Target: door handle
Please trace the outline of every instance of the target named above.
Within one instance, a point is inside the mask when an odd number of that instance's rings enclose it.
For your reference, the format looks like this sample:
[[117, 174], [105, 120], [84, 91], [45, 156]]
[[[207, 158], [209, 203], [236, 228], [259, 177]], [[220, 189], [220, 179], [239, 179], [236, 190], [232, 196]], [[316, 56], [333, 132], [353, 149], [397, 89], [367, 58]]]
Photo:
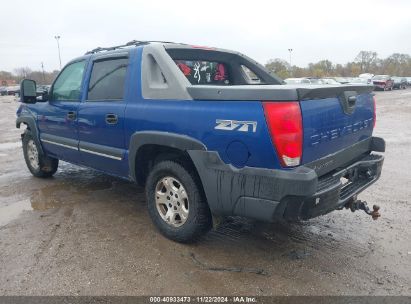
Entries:
[[111, 114], [106, 114], [105, 119], [106, 123], [109, 124], [117, 124], [118, 122], [118, 116], [115, 114], [113, 114], [109, 113]]
[[71, 120], [75, 120], [76, 118], [76, 113], [73, 111], [69, 111], [67, 114], [67, 119]]

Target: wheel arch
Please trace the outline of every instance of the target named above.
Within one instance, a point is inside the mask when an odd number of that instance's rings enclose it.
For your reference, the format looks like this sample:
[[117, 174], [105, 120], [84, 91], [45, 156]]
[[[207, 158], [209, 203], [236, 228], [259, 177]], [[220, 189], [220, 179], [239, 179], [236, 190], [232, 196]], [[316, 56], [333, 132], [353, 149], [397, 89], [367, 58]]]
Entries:
[[143, 131], [139, 132], [136, 132], [131, 136], [129, 148], [129, 174], [131, 179], [141, 185], [144, 185], [150, 166], [161, 157], [170, 159], [183, 157], [187, 160], [196, 168], [188, 152], [192, 150], [207, 150], [204, 144], [194, 138], [184, 135], [173, 133], [157, 131]]
[[34, 117], [28, 116], [21, 116], [16, 119], [16, 128], [21, 128], [21, 124], [25, 124], [28, 131], [29, 129], [31, 133], [42, 154], [45, 154], [42, 146], [40, 141], [38, 129]]

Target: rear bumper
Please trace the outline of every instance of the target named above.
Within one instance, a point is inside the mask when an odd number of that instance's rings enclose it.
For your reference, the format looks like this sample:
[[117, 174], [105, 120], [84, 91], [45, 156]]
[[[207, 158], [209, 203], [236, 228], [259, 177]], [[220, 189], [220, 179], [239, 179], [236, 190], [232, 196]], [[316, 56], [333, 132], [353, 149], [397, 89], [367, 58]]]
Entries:
[[[280, 219], [294, 220], [311, 218], [328, 213], [343, 206], [349, 199], [358, 194], [376, 181], [380, 177], [384, 158], [382, 155], [370, 154], [371, 151], [384, 152], [385, 144], [381, 138], [372, 138], [366, 142], [368, 148], [366, 152], [323, 175], [324, 167], [314, 168], [302, 166], [289, 170], [274, 170], [248, 167], [239, 169], [224, 163], [216, 152], [202, 151], [189, 151], [191, 157], [200, 176], [211, 211], [215, 214], [224, 216], [235, 215], [269, 221]], [[341, 151], [342, 156], [349, 155], [351, 151]], [[348, 182], [342, 183], [342, 177], [347, 178]]]
[[336, 172], [331, 173], [321, 177], [318, 180], [316, 192], [311, 196], [306, 197], [302, 199], [293, 197], [285, 198], [276, 209], [276, 216], [291, 220], [300, 219], [308, 219], [322, 215], [343, 207], [352, 197], [357, 195], [380, 178], [384, 158], [382, 155], [370, 154], [357, 161], [353, 164]]

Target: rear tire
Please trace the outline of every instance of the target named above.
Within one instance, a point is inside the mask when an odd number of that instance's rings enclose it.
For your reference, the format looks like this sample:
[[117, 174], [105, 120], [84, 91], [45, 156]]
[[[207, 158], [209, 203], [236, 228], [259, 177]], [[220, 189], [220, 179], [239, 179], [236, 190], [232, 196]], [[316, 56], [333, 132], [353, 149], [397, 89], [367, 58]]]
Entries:
[[163, 235], [170, 239], [178, 242], [187, 243], [194, 242], [209, 231], [212, 225], [211, 217], [211, 213], [203, 193], [199, 179], [190, 166], [182, 162], [176, 161], [166, 160], [158, 163], [153, 167], [146, 181], [146, 194], [149, 214], [154, 224]]
[[43, 154], [32, 134], [29, 129], [25, 131], [22, 141], [23, 152], [26, 164], [29, 170], [33, 175], [37, 177], [44, 178], [51, 177], [57, 171], [58, 167], [59, 160], [54, 158], [49, 157]]

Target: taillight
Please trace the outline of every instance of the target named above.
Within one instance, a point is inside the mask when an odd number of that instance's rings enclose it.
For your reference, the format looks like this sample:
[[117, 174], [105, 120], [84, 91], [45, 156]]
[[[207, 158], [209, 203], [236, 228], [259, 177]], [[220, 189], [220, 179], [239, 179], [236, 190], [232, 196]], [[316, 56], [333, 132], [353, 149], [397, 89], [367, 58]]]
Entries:
[[373, 96], [373, 128], [375, 128], [376, 122], [376, 103], [375, 96]]
[[303, 138], [302, 119], [300, 107], [298, 102], [263, 102], [266, 120], [268, 125], [272, 141], [277, 151], [282, 166], [286, 167], [297, 166], [300, 164], [302, 156], [302, 144]]

